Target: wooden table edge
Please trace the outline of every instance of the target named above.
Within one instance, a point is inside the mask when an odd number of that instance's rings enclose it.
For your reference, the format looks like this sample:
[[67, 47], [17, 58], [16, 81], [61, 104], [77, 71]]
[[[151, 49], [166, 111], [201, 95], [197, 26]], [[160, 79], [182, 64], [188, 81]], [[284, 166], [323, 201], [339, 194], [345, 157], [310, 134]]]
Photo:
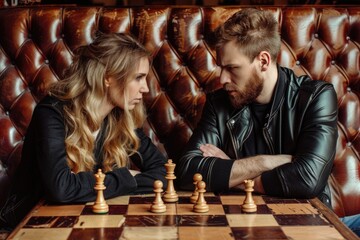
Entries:
[[[314, 198], [309, 200], [311, 204], [323, 214], [326, 219], [332, 224], [334, 225], [334, 226], [343, 237], [348, 240], [359, 240], [360, 238], [357, 237], [355, 233], [348, 228], [331, 209], [330, 209], [317, 198]], [[34, 211], [38, 208], [42, 206], [44, 202], [44, 200], [40, 200], [38, 203], [24, 218], [8, 236], [6, 239], [9, 240], [13, 239], [15, 236], [25, 224], [31, 216], [33, 212]]]
[[342, 222], [336, 214], [323, 203], [317, 198], [314, 198], [309, 200], [311, 204], [323, 214], [325, 218], [329, 220], [330, 223], [334, 225], [334, 226], [343, 237], [348, 240], [359, 240], [360, 238]]
[[6, 239], [7, 240], [12, 240], [15, 236], [26, 223], [30, 218], [35, 210], [43, 205], [45, 200], [43, 199], [39, 201], [31, 210], [11, 232]]

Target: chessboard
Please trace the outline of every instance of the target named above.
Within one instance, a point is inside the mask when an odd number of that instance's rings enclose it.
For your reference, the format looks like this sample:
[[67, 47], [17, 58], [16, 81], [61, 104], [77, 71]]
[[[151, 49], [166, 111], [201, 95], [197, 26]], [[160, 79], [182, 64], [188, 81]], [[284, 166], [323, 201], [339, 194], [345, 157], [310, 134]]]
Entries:
[[35, 207], [31, 213], [11, 235], [9, 239], [63, 240], [112, 239], [134, 239], [138, 240], [157, 239], [180, 239], [193, 240], [204, 239], [209, 240], [214, 239], [218, 240], [237, 239], [345, 239], [338, 230], [310, 201], [303, 199], [287, 199], [256, 195], [252, 196], [258, 208], [255, 213], [243, 213], [240, 207], [244, 201], [245, 195], [239, 192], [222, 195], [215, 195], [211, 193], [205, 193], [205, 199], [209, 207], [209, 211], [205, 213], [194, 213], [193, 205], [190, 201], [191, 192], [178, 192], [179, 200], [174, 203], [165, 203], [167, 210], [163, 213], [152, 213], [150, 208], [154, 199], [154, 194], [144, 195], [123, 196], [106, 200], [110, 210], [104, 214], [97, 214], [92, 211], [93, 202], [85, 204], [65, 205], [52, 205], [44, 202]]

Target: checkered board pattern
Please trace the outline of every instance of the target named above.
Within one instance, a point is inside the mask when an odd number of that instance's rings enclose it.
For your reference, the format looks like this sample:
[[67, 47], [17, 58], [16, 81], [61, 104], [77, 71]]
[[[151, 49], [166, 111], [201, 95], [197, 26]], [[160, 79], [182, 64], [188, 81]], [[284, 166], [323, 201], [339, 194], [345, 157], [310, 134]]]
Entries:
[[336, 229], [306, 200], [281, 199], [264, 196], [253, 196], [254, 200], [257, 205], [257, 213], [241, 213], [241, 205], [246, 197], [240, 194], [216, 196], [208, 193], [205, 197], [210, 209], [208, 213], [196, 213], [192, 211], [193, 205], [189, 201], [190, 194], [180, 195], [178, 203], [166, 204], [168, 210], [164, 213], [156, 214], [148, 211], [155, 195], [125, 196], [107, 200], [110, 211], [106, 214], [94, 214], [91, 208], [92, 202], [85, 205], [68, 205], [58, 206], [45, 204], [34, 210], [30, 217], [14, 237], [13, 239], [60, 240], [117, 239], [133, 239], [137, 240], [158, 239], [180, 239], [193, 240], [204, 239], [208, 240], [249, 239], [344, 239]]

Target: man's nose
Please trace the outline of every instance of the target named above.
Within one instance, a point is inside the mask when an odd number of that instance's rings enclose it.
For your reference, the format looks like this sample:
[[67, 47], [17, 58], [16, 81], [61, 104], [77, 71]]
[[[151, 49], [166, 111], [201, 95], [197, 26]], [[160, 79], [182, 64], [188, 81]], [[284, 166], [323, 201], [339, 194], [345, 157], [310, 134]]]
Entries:
[[230, 83], [231, 82], [229, 74], [225, 70], [221, 70], [220, 77], [220, 83], [223, 85], [227, 83]]

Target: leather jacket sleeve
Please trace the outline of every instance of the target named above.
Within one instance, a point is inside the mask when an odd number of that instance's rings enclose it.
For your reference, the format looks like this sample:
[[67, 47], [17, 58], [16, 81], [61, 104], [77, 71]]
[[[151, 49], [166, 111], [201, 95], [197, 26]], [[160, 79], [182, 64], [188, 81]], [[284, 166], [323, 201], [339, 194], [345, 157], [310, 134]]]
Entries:
[[164, 164], [167, 162], [164, 156], [152, 142], [150, 138], [146, 136], [142, 129], [137, 129], [136, 132], [141, 142], [140, 149], [139, 147], [138, 153], [131, 157], [132, 162], [140, 169], [141, 173], [135, 176], [135, 179], [137, 184], [137, 188], [133, 193], [144, 193], [153, 191], [153, 184], [155, 180], [161, 180], [163, 183], [163, 189], [166, 189], [167, 185], [167, 180], [165, 179], [166, 171]]
[[298, 136], [295, 143], [295, 148], [292, 154], [293, 158], [292, 163], [284, 165], [262, 174], [262, 182], [266, 193], [270, 195], [289, 197], [293, 197], [310, 198], [318, 196], [321, 194], [325, 187], [332, 168], [336, 150], [337, 136], [337, 100], [336, 93], [331, 84], [318, 81], [308, 81], [303, 83], [300, 89], [298, 103], [298, 113], [302, 113], [302, 116], [298, 115], [294, 126], [298, 126], [298, 128], [293, 128], [294, 134]]
[[[223, 140], [220, 132], [226, 127], [226, 123], [220, 118], [218, 118], [219, 114], [213, 107], [214, 102], [212, 98], [212, 94], [208, 94], [207, 100], [203, 109], [202, 116], [187, 145], [185, 152], [178, 161], [178, 165], [176, 169], [177, 173], [179, 187], [185, 190], [194, 190], [193, 179], [193, 175], [196, 173], [200, 173], [205, 181], [207, 190], [216, 192], [228, 190], [229, 184], [230, 173], [234, 160], [230, 158], [226, 160], [214, 157], [203, 157], [202, 153], [199, 148], [202, 144], [209, 143], [218, 146], [222, 146]], [[221, 104], [226, 105], [226, 102]]]

